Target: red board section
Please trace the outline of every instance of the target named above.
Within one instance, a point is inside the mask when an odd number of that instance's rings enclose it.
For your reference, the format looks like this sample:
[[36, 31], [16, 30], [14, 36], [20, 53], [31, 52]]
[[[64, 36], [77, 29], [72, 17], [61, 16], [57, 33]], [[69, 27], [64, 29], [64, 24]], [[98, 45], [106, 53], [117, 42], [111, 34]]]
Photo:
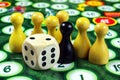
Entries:
[[93, 21], [94, 23], [98, 23], [103, 22], [110, 26], [112, 26], [116, 24], [118, 22], [116, 20], [110, 17], [100, 17], [98, 18], [94, 18]]
[[11, 5], [11, 3], [9, 2], [0, 2], [0, 7], [7, 7]]
[[104, 15], [107, 17], [120, 17], [120, 12], [104, 12]]

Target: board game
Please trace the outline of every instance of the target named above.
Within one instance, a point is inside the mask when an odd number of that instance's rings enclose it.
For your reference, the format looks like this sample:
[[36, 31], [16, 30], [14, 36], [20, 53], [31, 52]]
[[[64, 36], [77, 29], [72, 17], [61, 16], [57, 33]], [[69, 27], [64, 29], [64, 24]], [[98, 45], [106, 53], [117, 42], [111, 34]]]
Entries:
[[[0, 5], [0, 56], [0, 80], [120, 80], [120, 0], [103, 0], [105, 1], [99, 0], [1, 0]], [[75, 25], [76, 21], [79, 17], [85, 17], [89, 18], [91, 25], [90, 23], [90, 27], [87, 31], [87, 34], [89, 39], [91, 43], [91, 45], [93, 44], [96, 38], [96, 35], [94, 29], [95, 25], [100, 22], [104, 22], [109, 26], [109, 30], [105, 38], [106, 43], [109, 49], [109, 62], [105, 65], [96, 65], [89, 62], [88, 59], [76, 59], [75, 62], [70, 63], [72, 64], [58, 64], [53, 67], [53, 68], [46, 70], [34, 70], [28, 67], [25, 63], [21, 54], [11, 52], [8, 45], [10, 34], [11, 34], [13, 30], [13, 26], [10, 21], [10, 17], [13, 12], [14, 14], [14, 12], [13, 8], [16, 6], [24, 6], [26, 10], [22, 13], [24, 16], [24, 22], [22, 26], [24, 33], [28, 36], [30, 35], [34, 25], [31, 21], [31, 15], [35, 12], [42, 12], [45, 17], [46, 18], [51, 15], [56, 15], [57, 12], [61, 10], [66, 10], [69, 14], [70, 17], [69, 20], [74, 26], [74, 29], [71, 35], [72, 35], [71, 39], [73, 42], [77, 35], [78, 30], [77, 29]], [[43, 32], [47, 34], [47, 28], [45, 23], [43, 21], [42, 26], [42, 28]]]

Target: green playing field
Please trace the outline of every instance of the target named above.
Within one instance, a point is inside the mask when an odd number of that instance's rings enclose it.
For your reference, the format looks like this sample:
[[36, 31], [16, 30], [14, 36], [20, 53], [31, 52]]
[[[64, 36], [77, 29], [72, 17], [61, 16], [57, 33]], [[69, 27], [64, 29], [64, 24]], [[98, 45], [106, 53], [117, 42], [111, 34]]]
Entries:
[[[2, 0], [7, 2], [0, 2], [0, 52], [0, 80], [119, 80], [120, 78], [120, 17], [120, 0], [105, 0], [102, 2], [92, 2], [87, 1], [83, 0]], [[22, 28], [27, 37], [28, 36], [30, 35], [34, 25], [31, 21], [31, 15], [35, 12], [41, 12], [44, 14], [45, 18], [51, 15], [56, 15], [57, 12], [61, 10], [66, 10], [69, 14], [70, 17], [69, 20], [74, 25], [74, 29], [72, 33], [72, 42], [75, 39], [78, 31], [75, 25], [76, 21], [79, 17], [85, 17], [89, 18], [90, 22], [90, 27], [87, 31], [88, 36], [90, 40], [91, 44], [93, 44], [96, 38], [96, 33], [95, 35], [94, 29], [95, 25], [100, 22], [104, 22], [109, 25], [109, 30], [105, 38], [106, 43], [109, 49], [109, 62], [105, 65], [100, 66], [98, 65], [93, 64], [88, 61], [88, 59], [76, 59], [76, 61], [69, 64], [56, 64], [53, 68], [46, 70], [34, 70], [28, 67], [25, 63], [23, 59], [22, 54], [14, 53], [10, 51], [8, 42], [9, 40], [10, 35], [14, 29], [13, 26], [10, 21], [10, 17], [13, 12], [13, 8], [16, 6], [24, 6], [26, 9], [24, 13], [23, 12], [24, 18], [24, 22]], [[47, 29], [45, 24], [43, 21], [42, 28], [43, 32], [47, 34]], [[79, 7], [80, 9], [81, 4], [82, 4], [86, 5], [84, 9], [85, 10], [78, 10]], [[3, 6], [5, 7], [1, 7], [1, 6]], [[92, 3], [92, 7], [91, 4], [91, 3]]]

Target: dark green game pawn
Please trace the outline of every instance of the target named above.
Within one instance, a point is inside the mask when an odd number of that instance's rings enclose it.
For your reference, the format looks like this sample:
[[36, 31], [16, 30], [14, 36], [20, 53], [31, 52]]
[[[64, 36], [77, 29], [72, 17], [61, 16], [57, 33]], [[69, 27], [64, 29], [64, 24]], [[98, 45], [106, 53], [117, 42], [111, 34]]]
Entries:
[[60, 30], [62, 34], [63, 37], [62, 40], [59, 45], [60, 47], [60, 57], [58, 63], [65, 64], [72, 63], [74, 60], [74, 49], [72, 44], [70, 40], [70, 34], [72, 33], [73, 29], [73, 27], [71, 23], [69, 22], [63, 22], [61, 25]]

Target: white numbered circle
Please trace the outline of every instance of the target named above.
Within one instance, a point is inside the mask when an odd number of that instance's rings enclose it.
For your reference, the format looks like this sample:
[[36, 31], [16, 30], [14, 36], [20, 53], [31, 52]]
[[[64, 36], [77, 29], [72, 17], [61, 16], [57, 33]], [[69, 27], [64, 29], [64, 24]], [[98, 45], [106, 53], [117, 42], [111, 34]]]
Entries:
[[114, 59], [116, 56], [116, 54], [113, 50], [109, 49], [109, 60]]
[[7, 54], [7, 53], [1, 50], [0, 51], [0, 62], [6, 59], [8, 55]]
[[69, 64], [61, 64], [57, 63], [56, 65], [51, 68], [51, 70], [56, 71], [60, 71], [61, 72], [70, 70], [74, 67], [75, 63], [73, 62]]
[[[29, 28], [31, 29], [27, 29], [25, 32], [26, 35], [29, 36], [30, 36], [33, 30], [33, 28]], [[42, 29], [43, 33], [46, 33], [47, 35], [47, 31], [44, 29]]]
[[51, 0], [52, 2], [61, 3], [67, 2], [67, 0]]
[[3, 47], [4, 50], [10, 53], [12, 53], [12, 52], [9, 47], [9, 43], [6, 43]]
[[22, 1], [18, 2], [14, 5], [19, 6], [28, 6], [32, 5], [32, 2], [28, 1]]
[[34, 80], [26, 76], [13, 76], [15, 77], [11, 77], [5, 80]]
[[100, 13], [93, 11], [84, 11], [84, 13], [83, 11], [81, 15], [88, 18], [93, 18], [100, 17], [102, 15]]
[[7, 77], [19, 74], [23, 69], [23, 67], [20, 63], [12, 61], [6, 61], [8, 62], [4, 62], [0, 63], [0, 76], [3, 77]]
[[66, 78], [68, 80], [97, 80], [97, 76], [95, 75], [96, 74], [91, 71], [84, 69], [76, 69], [74, 70], [73, 70], [67, 73]]
[[34, 12], [26, 12], [23, 14], [26, 19], [31, 19], [31, 17]]
[[0, 8], [0, 13], [8, 12], [7, 11], [7, 9], [5, 8]]
[[104, 1], [111, 2], [120, 2], [120, 0], [106, 0]]
[[115, 11], [116, 9], [114, 7], [106, 5], [102, 5], [104, 6], [100, 6], [97, 8], [101, 11], [109, 11], [107, 12], [111, 11]]
[[117, 18], [117, 21], [119, 25], [120, 23], [120, 18]]
[[46, 8], [50, 6], [50, 4], [48, 3], [42, 2], [37, 3], [33, 4], [33, 7], [36, 8]]
[[[5, 34], [11, 34], [12, 33], [14, 29], [13, 25], [9, 25], [11, 26], [7, 26], [2, 29], [2, 32]], [[25, 29], [23, 26], [22, 28], [23, 32]]]
[[105, 39], [109, 39], [114, 38], [118, 35], [117, 34], [114, 30], [109, 29], [108, 33], [106, 34]]
[[120, 3], [117, 3], [113, 5], [115, 8], [120, 9]]
[[61, 10], [70, 8], [69, 7], [69, 6], [65, 4], [54, 4], [50, 7], [56, 10]]
[[112, 39], [111, 42], [112, 45], [118, 48], [120, 48], [120, 38], [114, 38], [116, 39]]
[[6, 16], [3, 16], [1, 19], [2, 22], [8, 23], [12, 22], [10, 20], [10, 15]]
[[95, 25], [91, 23], [89, 29], [88, 27], [87, 32], [94, 31], [94, 29]]
[[105, 67], [106, 67], [107, 70], [112, 73], [118, 75], [120, 75], [120, 60], [114, 60], [109, 62], [108, 62]]
[[64, 10], [68, 12], [69, 16], [76, 16], [80, 14], [80, 11], [73, 9], [66, 9], [68, 10]]
[[70, 3], [77, 4], [84, 3], [86, 1], [84, 0], [69, 0]]

